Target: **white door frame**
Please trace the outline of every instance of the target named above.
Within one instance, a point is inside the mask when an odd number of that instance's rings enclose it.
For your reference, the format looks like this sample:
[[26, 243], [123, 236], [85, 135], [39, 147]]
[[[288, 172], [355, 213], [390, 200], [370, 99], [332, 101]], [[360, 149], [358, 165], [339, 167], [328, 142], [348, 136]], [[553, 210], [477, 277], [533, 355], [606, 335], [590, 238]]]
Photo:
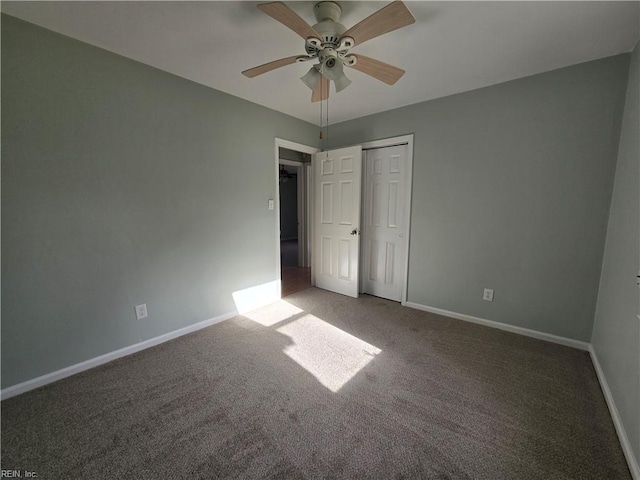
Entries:
[[[274, 211], [275, 217], [276, 272], [277, 288], [277, 297], [281, 298], [281, 288], [282, 274], [280, 261], [281, 257], [280, 240], [280, 203], [279, 174], [279, 167], [280, 161], [279, 148], [284, 148], [304, 153], [313, 154], [321, 151], [317, 148], [280, 138], [276, 137], [274, 149], [275, 167], [275, 197], [274, 201], [275, 205]], [[309, 226], [312, 221], [311, 217], [307, 215], [307, 252], [310, 252], [310, 235]], [[312, 202], [311, 192], [307, 189], [307, 203]]]
[[[410, 233], [411, 215], [412, 180], [413, 164], [413, 152], [414, 134], [407, 135], [372, 141], [362, 143], [363, 157], [363, 176], [365, 171], [364, 160], [365, 151], [378, 148], [382, 148], [406, 144], [407, 146], [407, 164], [408, 170], [407, 187], [405, 190], [404, 207], [407, 214], [403, 233], [406, 239], [406, 246], [403, 260], [404, 264], [404, 277], [402, 281], [401, 305], [405, 306], [407, 302], [407, 297], [409, 266]], [[362, 235], [365, 235], [366, 222], [360, 221], [363, 229]], [[362, 205], [361, 214], [364, 214], [366, 202], [362, 200]], [[364, 261], [360, 261], [360, 269], [364, 265]], [[361, 256], [365, 250], [361, 249]], [[359, 289], [362, 291], [362, 284]], [[360, 278], [364, 278], [361, 273]], [[365, 188], [361, 189], [364, 193]], [[363, 178], [363, 186], [365, 180]]]

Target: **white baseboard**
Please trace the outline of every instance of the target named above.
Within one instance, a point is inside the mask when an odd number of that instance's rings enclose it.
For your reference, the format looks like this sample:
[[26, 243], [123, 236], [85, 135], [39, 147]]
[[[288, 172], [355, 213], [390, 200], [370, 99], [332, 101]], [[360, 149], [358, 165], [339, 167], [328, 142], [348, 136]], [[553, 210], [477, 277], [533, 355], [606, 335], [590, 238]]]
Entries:
[[4, 400], [43, 386], [114, 360], [160, 344], [176, 338], [210, 326], [232, 318], [238, 315], [237, 310], [170, 332], [159, 336], [88, 360], [41, 376], [6, 388], [0, 391], [0, 399]]
[[589, 352], [602, 390], [607, 404], [626, 459], [632, 476], [634, 480], [640, 480], [640, 469], [639, 464], [629, 440], [622, 422], [612, 394], [609, 387], [605, 376], [600, 364], [596, 353], [592, 345], [590, 345]]
[[406, 302], [406, 306], [412, 308], [449, 317], [490, 327], [546, 341], [571, 347], [586, 351], [590, 350], [590, 343], [559, 336], [525, 328], [506, 324], [481, 318], [428, 306], [412, 302]]

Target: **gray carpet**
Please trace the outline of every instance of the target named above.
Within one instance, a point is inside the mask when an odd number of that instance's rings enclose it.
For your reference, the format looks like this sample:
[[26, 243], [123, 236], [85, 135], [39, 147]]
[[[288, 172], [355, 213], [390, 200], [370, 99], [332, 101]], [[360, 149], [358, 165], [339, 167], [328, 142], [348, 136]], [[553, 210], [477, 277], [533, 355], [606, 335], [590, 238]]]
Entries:
[[631, 479], [588, 353], [403, 307], [368, 295], [355, 300], [312, 288], [256, 313], [234, 319], [2, 402], [2, 469], [31, 469], [42, 479], [378, 478], [383, 479]]

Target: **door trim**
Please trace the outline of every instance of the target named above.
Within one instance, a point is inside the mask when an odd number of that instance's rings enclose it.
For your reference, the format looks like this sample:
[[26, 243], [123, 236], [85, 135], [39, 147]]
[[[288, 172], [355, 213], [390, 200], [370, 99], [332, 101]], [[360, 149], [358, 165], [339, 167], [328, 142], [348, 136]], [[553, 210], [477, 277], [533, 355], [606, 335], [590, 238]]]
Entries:
[[[412, 184], [413, 162], [413, 154], [414, 134], [400, 136], [366, 142], [362, 143], [363, 157], [363, 175], [365, 170], [364, 163], [364, 151], [369, 150], [407, 144], [407, 162], [408, 170], [407, 187], [405, 191], [404, 208], [407, 213], [404, 231], [406, 242], [406, 246], [403, 260], [404, 264], [404, 277], [402, 280], [401, 305], [406, 306], [407, 302], [408, 288], [409, 264], [411, 214]], [[366, 202], [362, 201], [361, 216], [364, 212], [364, 207]], [[364, 265], [364, 261], [360, 261], [360, 269]], [[363, 228], [366, 222], [361, 222]], [[359, 278], [364, 278], [361, 274]]]
[[[274, 169], [275, 173], [274, 177], [275, 185], [274, 209], [275, 223], [275, 250], [276, 268], [277, 298], [282, 298], [282, 273], [280, 261], [281, 256], [280, 241], [280, 209], [279, 170], [279, 162], [280, 164], [279, 151], [280, 147], [304, 153], [314, 154], [320, 151], [320, 149], [288, 140], [275, 137], [274, 146]], [[312, 219], [307, 217], [308, 224]], [[309, 197], [310, 192], [306, 193]]]

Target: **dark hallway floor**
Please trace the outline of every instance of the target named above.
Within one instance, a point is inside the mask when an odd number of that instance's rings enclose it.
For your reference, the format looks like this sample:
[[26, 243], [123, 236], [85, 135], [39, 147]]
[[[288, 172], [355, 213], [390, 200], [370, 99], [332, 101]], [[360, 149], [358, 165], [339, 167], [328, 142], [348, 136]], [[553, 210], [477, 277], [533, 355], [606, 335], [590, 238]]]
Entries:
[[298, 266], [298, 240], [287, 240], [281, 242], [281, 255], [282, 277], [282, 297], [307, 289], [311, 286], [311, 268], [303, 268]]

